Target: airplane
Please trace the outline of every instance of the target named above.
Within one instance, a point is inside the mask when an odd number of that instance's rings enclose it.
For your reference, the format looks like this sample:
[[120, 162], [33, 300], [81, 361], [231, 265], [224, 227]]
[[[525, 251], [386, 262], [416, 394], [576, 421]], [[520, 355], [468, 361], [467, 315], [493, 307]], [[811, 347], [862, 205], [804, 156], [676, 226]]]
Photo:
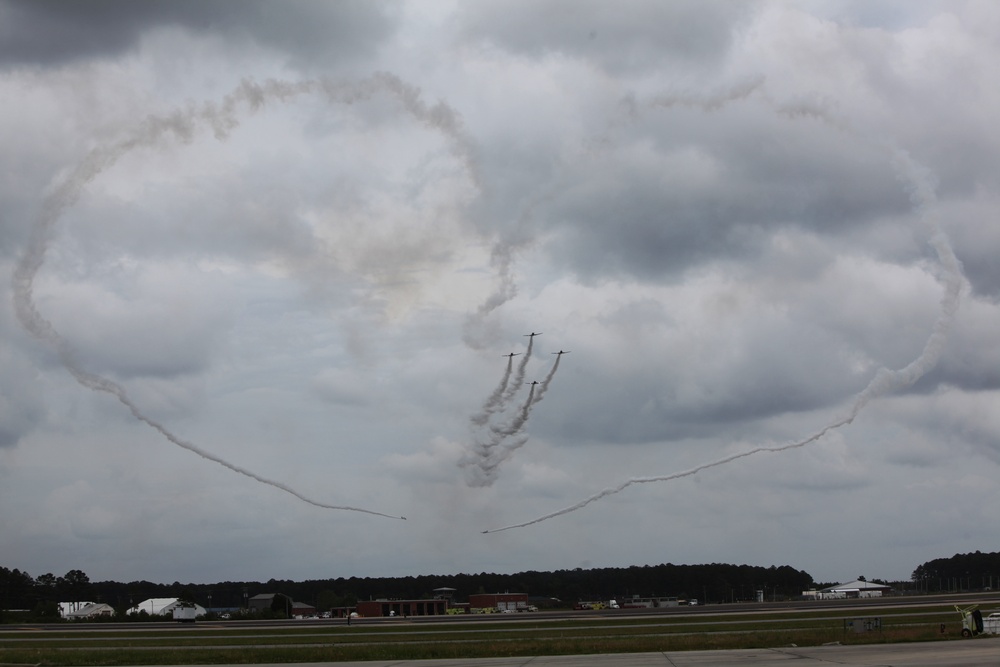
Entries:
[[541, 332], [535, 333], [536, 332], [532, 332], [532, 333], [523, 335], [530, 338], [539, 335], [541, 335]]
[[500, 355], [502, 356], [511, 358], [514, 356], [518, 356], [522, 353], [508, 353], [510, 354]]
[[537, 381], [533, 381], [534, 382], [526, 383], [524, 384], [528, 385], [536, 385], [541, 384]]
[[560, 350], [559, 352], [551, 353], [553, 354], [560, 355], [565, 354], [571, 352], [569, 351], [564, 351]]

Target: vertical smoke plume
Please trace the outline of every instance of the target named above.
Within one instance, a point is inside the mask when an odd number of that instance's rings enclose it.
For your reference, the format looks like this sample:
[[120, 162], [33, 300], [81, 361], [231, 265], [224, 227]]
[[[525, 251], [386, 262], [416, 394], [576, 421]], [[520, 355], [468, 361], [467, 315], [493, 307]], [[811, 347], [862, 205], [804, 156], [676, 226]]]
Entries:
[[505, 372], [499, 384], [485, 402], [480, 413], [473, 415], [470, 421], [475, 426], [482, 426], [486, 424], [490, 416], [502, 407], [501, 399], [503, 398], [509, 382], [513, 369], [513, 356], [509, 356], [507, 366]]
[[[499, 389], [506, 384], [510, 374], [510, 363], [501, 384], [487, 402], [483, 410], [471, 419], [473, 426], [486, 427], [485, 433], [474, 434], [475, 442], [459, 462], [459, 467], [471, 469], [469, 482], [470, 486], [489, 486], [495, 481], [499, 465], [510, 459], [514, 452], [525, 444], [528, 438], [522, 433], [535, 405], [541, 401], [549, 387], [559, 366], [560, 355], [542, 383], [531, 383], [527, 398], [510, 420], [501, 424], [487, 424], [493, 414], [505, 410], [522, 384], [533, 345], [533, 338], [529, 338], [529, 345], [524, 358], [519, 365], [515, 379], [507, 385], [506, 392]], [[497, 399], [498, 392], [503, 394]]]
[[497, 276], [498, 284], [495, 290], [474, 312], [469, 314], [464, 325], [463, 340], [470, 348], [481, 349], [486, 346], [487, 332], [487, 324], [489, 315], [516, 296], [518, 292], [513, 272], [514, 252], [522, 244], [511, 240], [499, 239], [494, 242], [491, 252], [490, 262]]
[[[778, 446], [760, 446], [707, 463], [688, 470], [662, 476], [634, 477], [616, 486], [607, 488], [575, 504], [531, 520], [482, 532], [492, 533], [529, 526], [579, 510], [594, 502], [618, 493], [633, 485], [672, 481], [763, 452], [777, 453], [803, 447], [819, 440], [831, 431], [850, 424], [871, 401], [890, 392], [898, 391], [913, 385], [938, 363], [960, 303], [962, 289], [965, 283], [961, 265], [939, 223], [935, 208], [934, 182], [928, 170], [915, 162], [907, 152], [887, 145], [893, 168], [907, 193], [919, 223], [925, 227], [930, 244], [943, 271], [944, 290], [940, 304], [940, 311], [930, 335], [918, 357], [901, 369], [880, 368], [864, 389], [857, 394], [851, 407], [845, 416], [830, 423], [804, 439]], [[812, 104], [800, 103], [792, 107], [776, 107], [774, 111], [790, 117], [801, 116], [815, 118], [839, 130], [850, 132], [846, 123], [833, 118], [823, 109]]]
[[529, 343], [521, 361], [518, 365], [515, 377], [513, 382], [504, 393], [501, 401], [502, 407], [506, 407], [517, 391], [523, 385], [526, 374], [526, 370], [528, 362], [532, 355], [534, 338], [529, 336]]
[[162, 425], [146, 416], [129, 397], [124, 388], [111, 380], [86, 371], [77, 361], [70, 347], [48, 320], [38, 312], [34, 299], [34, 281], [42, 265], [57, 222], [64, 211], [76, 203], [84, 187], [132, 150], [155, 146], [169, 138], [181, 143], [190, 143], [201, 126], [209, 126], [217, 139], [222, 140], [239, 125], [238, 116], [242, 109], [255, 113], [270, 101], [283, 102], [304, 94], [323, 93], [331, 103], [348, 105], [385, 93], [398, 100], [408, 114], [424, 125], [442, 133], [451, 141], [453, 153], [463, 161], [470, 179], [478, 188], [480, 181], [473, 150], [463, 131], [460, 116], [443, 103], [428, 107], [422, 100], [418, 89], [387, 73], [378, 73], [368, 79], [352, 83], [335, 83], [324, 80], [289, 82], [270, 80], [260, 84], [245, 79], [217, 105], [211, 103], [163, 116], [150, 116], [136, 126], [126, 138], [92, 150], [76, 168], [44, 200], [25, 249], [12, 275], [13, 303], [18, 320], [30, 334], [54, 348], [62, 364], [83, 387], [113, 395], [138, 419], [160, 433], [171, 443], [259, 482], [284, 491], [305, 502], [320, 508], [356, 511], [391, 518], [404, 518], [351, 506], [320, 503], [279, 482], [265, 478], [213, 455], [178, 437]]
[[539, 386], [538, 392], [534, 399], [533, 404], [536, 404], [542, 400], [549, 387], [561, 362], [562, 354], [556, 355], [556, 360], [549, 372], [543, 381]]
[[513, 356], [509, 357], [508, 363], [504, 375], [492, 394], [487, 398], [480, 412], [473, 416], [470, 420], [473, 426], [483, 427], [492, 415], [506, 409], [510, 401], [524, 381], [528, 361], [532, 353], [533, 338], [529, 338], [529, 343], [527, 349], [517, 367], [513, 382], [510, 381], [513, 368]]

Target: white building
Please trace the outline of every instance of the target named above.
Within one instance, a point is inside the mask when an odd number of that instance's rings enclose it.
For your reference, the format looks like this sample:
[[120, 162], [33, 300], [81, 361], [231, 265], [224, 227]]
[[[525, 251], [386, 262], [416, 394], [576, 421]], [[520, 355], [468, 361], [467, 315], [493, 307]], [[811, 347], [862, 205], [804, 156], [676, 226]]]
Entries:
[[[128, 614], [137, 614], [144, 611], [151, 615], [172, 616], [174, 609], [183, 605], [178, 598], [151, 598], [140, 603], [128, 610]], [[195, 604], [196, 614], [200, 616], [207, 613], [206, 609], [199, 605]]]
[[[81, 620], [92, 619], [105, 616], [109, 617], [113, 617], [116, 613], [113, 607], [107, 604], [88, 602], [86, 603], [60, 603], [60, 613], [62, 617], [68, 620]], [[73, 608], [63, 613], [63, 605], [73, 605]]]
[[60, 602], [56, 604], [61, 618], [66, 618], [87, 606], [97, 604], [89, 601], [74, 601], [72, 602]]
[[872, 598], [882, 596], [891, 592], [891, 587], [885, 585], [859, 580], [837, 585], [818, 590], [803, 591], [803, 596], [818, 599]]

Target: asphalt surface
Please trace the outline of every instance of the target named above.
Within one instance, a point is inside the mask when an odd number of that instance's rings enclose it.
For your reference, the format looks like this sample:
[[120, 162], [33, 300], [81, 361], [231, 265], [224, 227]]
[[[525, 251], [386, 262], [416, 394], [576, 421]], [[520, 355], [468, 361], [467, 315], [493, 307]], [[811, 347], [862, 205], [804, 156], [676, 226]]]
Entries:
[[[299, 664], [295, 667], [333, 666], [338, 667], [636, 667], [825, 667], [835, 666], [900, 667], [981, 667], [1000, 664], [1000, 638], [981, 638], [976, 639], [906, 644], [800, 647], [722, 651], [697, 651], [503, 658], [342, 662]], [[255, 667], [278, 667], [265, 665]]]

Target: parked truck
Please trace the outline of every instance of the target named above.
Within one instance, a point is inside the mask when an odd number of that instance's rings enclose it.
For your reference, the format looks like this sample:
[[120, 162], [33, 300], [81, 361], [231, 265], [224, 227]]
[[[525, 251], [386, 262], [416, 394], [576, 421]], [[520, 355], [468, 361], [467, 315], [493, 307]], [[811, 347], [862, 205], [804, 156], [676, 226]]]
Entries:
[[197, 612], [197, 608], [193, 606], [178, 606], [173, 609], [173, 619], [178, 622], [187, 623], [194, 623], [196, 620]]

